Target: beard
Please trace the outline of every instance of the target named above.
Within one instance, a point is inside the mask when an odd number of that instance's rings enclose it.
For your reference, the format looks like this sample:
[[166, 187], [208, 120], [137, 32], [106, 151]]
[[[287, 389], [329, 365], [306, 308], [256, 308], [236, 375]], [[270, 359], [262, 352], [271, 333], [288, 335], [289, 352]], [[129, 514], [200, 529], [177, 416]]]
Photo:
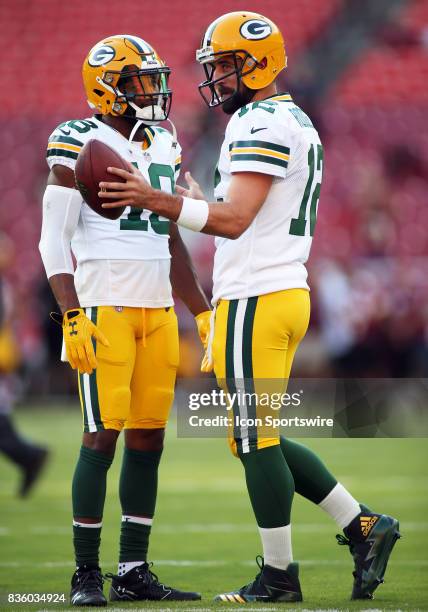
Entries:
[[247, 87], [241, 82], [240, 88], [235, 91], [222, 105], [222, 109], [225, 114], [231, 115], [240, 108], [244, 106], [250, 102], [254, 96], [257, 90], [252, 90]]

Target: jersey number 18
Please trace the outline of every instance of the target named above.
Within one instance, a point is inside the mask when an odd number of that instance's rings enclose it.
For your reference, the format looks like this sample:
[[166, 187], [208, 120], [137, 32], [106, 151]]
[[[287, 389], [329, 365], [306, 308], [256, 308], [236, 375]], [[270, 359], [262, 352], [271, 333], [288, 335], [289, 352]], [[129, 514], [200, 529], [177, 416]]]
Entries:
[[[165, 235], [169, 233], [169, 220], [165, 219], [162, 221], [156, 213], [151, 213], [148, 219], [141, 219], [141, 215], [144, 211], [142, 209], [131, 207], [126, 219], [120, 219], [120, 230], [148, 231], [149, 227], [149, 223], [154, 232], [161, 235]], [[152, 163], [148, 168], [148, 172], [151, 186], [155, 189], [161, 189], [161, 177], [169, 179], [171, 184], [171, 193], [174, 193], [175, 184], [174, 171], [171, 166], [157, 163]], [[134, 161], [133, 163], [138, 169], [138, 166]]]

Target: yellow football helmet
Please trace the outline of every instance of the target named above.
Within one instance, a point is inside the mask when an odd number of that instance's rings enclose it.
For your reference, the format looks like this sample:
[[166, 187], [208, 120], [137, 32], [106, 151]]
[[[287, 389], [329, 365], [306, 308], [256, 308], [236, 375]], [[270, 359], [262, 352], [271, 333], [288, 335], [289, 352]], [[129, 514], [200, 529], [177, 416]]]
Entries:
[[[260, 14], [252, 12], [240, 11], [225, 14], [214, 21], [207, 29], [201, 43], [201, 48], [196, 51], [196, 59], [204, 68], [207, 79], [199, 85], [199, 90], [202, 96], [209, 106], [218, 106], [230, 98], [220, 99], [214, 85], [230, 75], [237, 74], [237, 90], [241, 81], [251, 90], [261, 89], [269, 85], [287, 65], [287, 61], [282, 34], [276, 25], [272, 21]], [[233, 71], [219, 79], [213, 80], [215, 62], [227, 55], [233, 55], [235, 67]], [[206, 91], [207, 87], [212, 95], [207, 98]]]
[[152, 46], [140, 38], [128, 35], [114, 35], [100, 41], [91, 49], [84, 61], [82, 69], [83, 80], [89, 106], [100, 113], [140, 120], [149, 125], [154, 125], [168, 117], [171, 105], [172, 91], [167, 87], [170, 70], [161, 59]]

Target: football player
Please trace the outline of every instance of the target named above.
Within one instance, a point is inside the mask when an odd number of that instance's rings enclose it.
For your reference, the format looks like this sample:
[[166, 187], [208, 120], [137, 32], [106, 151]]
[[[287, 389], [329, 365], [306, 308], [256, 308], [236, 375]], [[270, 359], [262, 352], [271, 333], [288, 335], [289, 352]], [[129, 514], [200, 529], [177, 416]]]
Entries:
[[[88, 102], [95, 114], [90, 118], [67, 121], [59, 125], [48, 139], [47, 156], [50, 172], [43, 200], [43, 219], [40, 250], [50, 284], [63, 315], [63, 334], [66, 356], [72, 368], [77, 369], [84, 428], [82, 445], [72, 484], [73, 526], [76, 567], [71, 586], [71, 603], [76, 606], [105, 605], [99, 561], [99, 549], [108, 470], [112, 462], [119, 433], [124, 430], [125, 444], [119, 488], [122, 516], [118, 575], [111, 575], [110, 600], [200, 600], [199, 593], [181, 591], [160, 583], [147, 562], [147, 551], [156, 502], [158, 467], [162, 453], [164, 434], [172, 402], [179, 355], [177, 321], [173, 306], [172, 289], [182, 298], [195, 317], [201, 338], [206, 344], [209, 327], [209, 305], [199, 285], [187, 252], [174, 223], [154, 213], [128, 207], [117, 221], [101, 217], [90, 209], [75, 188], [74, 167], [80, 150], [89, 139], [97, 139], [107, 144], [137, 168], [155, 188], [173, 193], [180, 166], [180, 148], [173, 133], [157, 125], [168, 118], [172, 93], [168, 86], [170, 70], [146, 41], [135, 36], [117, 35], [103, 39], [91, 49], [83, 64], [83, 80]], [[74, 273], [72, 251], [78, 262]]]
[[9, 287], [2, 276], [10, 266], [15, 253], [12, 241], [0, 231], [0, 452], [20, 469], [22, 477], [18, 493], [22, 497], [27, 497], [41, 475], [49, 454], [48, 449], [32, 442], [21, 436], [15, 425], [11, 414], [13, 409], [15, 390], [14, 373], [20, 365], [20, 351], [12, 328], [13, 298]]
[[[308, 258], [315, 228], [323, 168], [323, 149], [319, 136], [310, 119], [293, 101], [291, 94], [277, 91], [276, 79], [287, 63], [282, 34], [272, 21], [257, 13], [234, 12], [219, 17], [208, 27], [195, 57], [205, 70], [206, 80], [198, 87], [209, 107], [219, 106], [230, 116], [215, 175], [215, 203], [209, 203], [192, 177], [186, 173], [189, 189], [179, 189], [179, 195], [157, 194], [138, 172], [113, 171], [127, 183], [105, 182], [100, 187], [113, 190], [106, 195], [120, 201], [105, 206], [128, 205], [147, 208], [193, 230], [216, 235], [213, 300], [216, 309], [213, 333], [212, 354], [215, 373], [220, 384], [226, 381], [229, 391], [243, 390], [252, 394], [265, 379], [288, 380], [295, 353], [309, 325], [310, 302], [305, 263]], [[239, 589], [218, 595], [217, 601], [241, 603], [256, 601], [281, 602], [302, 600], [297, 564], [293, 562], [291, 541], [290, 510], [295, 490], [325, 510], [345, 532], [338, 543], [349, 545], [355, 564], [352, 599], [371, 598], [374, 590], [382, 582], [389, 556], [398, 535], [398, 521], [391, 517], [374, 513], [360, 504], [334, 477], [316, 455], [303, 445], [281, 437], [274, 430], [269, 437], [255, 427], [234, 428], [231, 448], [244, 465], [247, 487], [262, 541], [264, 563], [254, 581]], [[257, 408], [241, 402], [237, 411], [241, 417], [256, 417]], [[203, 363], [204, 369], [209, 369], [211, 356], [208, 352]]]

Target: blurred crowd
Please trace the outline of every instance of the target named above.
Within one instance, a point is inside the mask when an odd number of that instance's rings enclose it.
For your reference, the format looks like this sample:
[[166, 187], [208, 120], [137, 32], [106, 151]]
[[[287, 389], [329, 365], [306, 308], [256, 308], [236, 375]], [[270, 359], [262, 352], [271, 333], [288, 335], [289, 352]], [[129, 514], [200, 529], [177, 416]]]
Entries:
[[13, 291], [4, 278], [14, 256], [14, 246], [10, 239], [4, 234], [0, 234], [0, 455], [16, 466], [20, 475], [18, 494], [21, 498], [27, 497], [40, 475], [48, 458], [49, 452], [47, 448], [24, 437], [15, 425], [13, 417], [13, 408], [19, 391], [20, 379], [18, 372], [21, 361], [21, 353], [15, 330], [15, 303], [13, 297]]
[[[426, 127], [428, 60], [428, 1], [396, 2], [397, 7], [365, 47], [359, 50], [323, 96], [310, 96], [307, 79], [316, 77], [304, 57], [312, 41], [326, 35], [346, 6], [348, 0], [330, 0], [321, 4], [314, 0], [259, 3], [253, 0], [247, 2], [249, 10], [260, 10], [278, 22], [288, 42], [289, 67], [281, 83], [313, 118], [325, 147], [325, 171], [313, 249], [308, 268], [312, 295], [312, 320], [310, 330], [297, 356], [294, 376], [331, 376], [400, 377], [425, 376], [428, 369], [428, 209], [425, 202], [428, 189], [428, 135]], [[215, 16], [233, 8], [225, 1], [207, 4], [204, 10], [192, 0], [186, 10], [159, 2], [159, 11], [149, 27], [136, 27], [137, 20], [123, 10], [131, 2], [124, 0], [120, 20], [116, 8], [109, 9], [102, 19], [88, 18], [82, 1], [62, 6], [52, 0], [39, 3], [17, 0], [13, 12], [2, 2], [0, 16], [10, 24], [5, 35], [16, 41], [20, 35], [30, 53], [39, 43], [37, 60], [32, 57], [18, 105], [7, 95], [0, 116], [4, 144], [0, 153], [0, 181], [3, 200], [0, 212], [1, 249], [9, 249], [10, 262], [2, 271], [13, 313], [12, 326], [20, 347], [21, 363], [17, 393], [32, 398], [74, 394], [75, 380], [68, 366], [60, 363], [61, 329], [48, 316], [57, 309], [44, 276], [37, 248], [40, 226], [40, 204], [47, 173], [43, 150], [50, 132], [61, 121], [90, 115], [79, 80], [80, 64], [88, 48], [109, 33], [129, 30], [150, 40], [173, 66], [173, 113], [184, 151], [182, 169], [189, 169], [211, 195], [215, 158], [222, 135], [218, 114], [214, 119], [197, 95], [197, 83], [203, 77], [192, 62], [200, 33]], [[177, 303], [181, 332], [181, 376], [198, 376], [201, 353], [192, 317]], [[184, 233], [204, 288], [210, 294], [213, 250], [213, 238]], [[41, 31], [51, 31], [55, 21], [65, 24], [55, 42], [70, 46], [65, 61], [50, 40], [44, 41]], [[176, 39], [171, 51], [171, 37], [164, 35], [185, 17], [195, 35]], [[19, 45], [13, 45], [13, 59], [1, 67], [4, 82], [14, 79], [12, 67], [20, 64]], [[16, 11], [22, 11], [25, 21], [16, 18]], [[81, 37], [73, 36], [78, 27]]]

